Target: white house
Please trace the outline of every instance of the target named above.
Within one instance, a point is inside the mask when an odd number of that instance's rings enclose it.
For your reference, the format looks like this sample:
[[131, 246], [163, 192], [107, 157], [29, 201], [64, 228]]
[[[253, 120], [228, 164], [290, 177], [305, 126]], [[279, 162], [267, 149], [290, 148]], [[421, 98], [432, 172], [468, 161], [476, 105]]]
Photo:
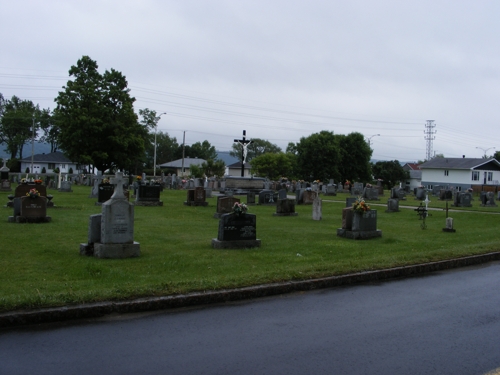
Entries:
[[175, 160], [170, 162], [161, 164], [159, 165], [160, 169], [166, 169], [171, 170], [178, 176], [190, 176], [190, 166], [192, 165], [201, 166], [201, 164], [206, 162], [206, 160], [199, 158], [193, 158], [185, 157], [187, 158]]
[[458, 191], [483, 185], [498, 185], [500, 178], [500, 162], [493, 158], [489, 159], [463, 158], [435, 158], [420, 165], [422, 172], [422, 185], [430, 190], [435, 185], [446, 187], [455, 187]]
[[[241, 161], [228, 165], [227, 170], [227, 175], [232, 176], [236, 176], [241, 177], [241, 170], [242, 165]], [[244, 176], [242, 177], [251, 177], [251, 172], [250, 174], [251, 167], [250, 163], [245, 163], [244, 166]]]
[[414, 188], [421, 186], [422, 180], [422, 172], [419, 165], [415, 163], [405, 163], [407, 164], [403, 165], [403, 169], [409, 172], [409, 178], [405, 183], [405, 184], [412, 192]]
[[57, 168], [63, 173], [70, 173], [70, 168], [74, 174], [81, 173], [81, 166], [67, 158], [62, 152], [53, 152], [47, 154], [46, 153], [33, 155], [33, 170], [31, 170], [32, 160], [31, 156], [24, 158], [20, 160], [21, 164], [20, 170], [22, 174], [28, 171], [36, 174], [47, 173], [53, 173], [54, 169]]

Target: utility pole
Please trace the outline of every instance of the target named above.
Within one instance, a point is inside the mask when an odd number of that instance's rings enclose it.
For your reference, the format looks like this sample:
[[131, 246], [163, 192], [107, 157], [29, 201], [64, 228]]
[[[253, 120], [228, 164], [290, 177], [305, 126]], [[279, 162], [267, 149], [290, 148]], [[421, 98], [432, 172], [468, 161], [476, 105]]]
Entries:
[[32, 122], [32, 145], [31, 162], [31, 168], [30, 172], [33, 173], [34, 165], [34, 149], [35, 131], [35, 118], [33, 113]]
[[184, 166], [185, 150], [185, 135], [186, 131], [184, 131], [183, 134], [183, 141], [182, 158], [182, 162], [181, 171], [183, 177], [184, 175]]
[[162, 113], [158, 116], [158, 119], [155, 125], [155, 129], [154, 148], [154, 179], [156, 179], [156, 163], [157, 145], [157, 122], [160, 120], [162, 115], [167, 114], [166, 112]]
[[426, 147], [426, 159], [427, 161], [432, 159], [433, 140], [436, 139], [434, 135], [437, 131], [433, 129], [437, 126], [434, 124], [434, 120], [427, 120], [427, 122], [425, 126], [424, 134], [425, 134], [424, 138], [427, 142]]

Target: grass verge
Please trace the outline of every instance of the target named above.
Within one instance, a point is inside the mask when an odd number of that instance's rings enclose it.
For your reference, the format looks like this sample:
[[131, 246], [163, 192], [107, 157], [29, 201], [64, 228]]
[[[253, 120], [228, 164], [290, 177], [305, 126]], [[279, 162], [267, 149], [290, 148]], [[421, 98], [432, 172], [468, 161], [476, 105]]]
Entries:
[[[57, 207], [47, 209], [52, 222], [43, 224], [23, 224], [7, 223], [7, 217], [13, 213], [11, 208], [1, 208], [4, 217], [0, 222], [0, 312], [110, 300], [122, 300], [147, 296], [158, 296], [247, 286], [266, 283], [323, 277], [441, 260], [496, 251], [500, 248], [500, 241], [497, 233], [500, 221], [500, 208], [481, 208], [476, 197], [473, 208], [449, 213], [455, 220], [456, 233], [441, 232], [445, 222], [445, 211], [433, 211], [427, 221], [427, 229], [421, 230], [419, 218], [413, 208], [403, 209], [398, 213], [385, 213], [385, 203], [372, 207], [378, 210], [378, 227], [383, 233], [382, 238], [365, 241], [355, 241], [337, 237], [335, 230], [341, 226], [341, 213], [347, 195], [323, 197], [323, 221], [312, 221], [312, 206], [297, 206], [298, 217], [274, 217], [275, 208], [268, 206], [250, 206], [250, 212], [257, 214], [257, 237], [262, 240], [262, 248], [247, 250], [215, 250], [210, 247], [211, 239], [217, 236], [218, 221], [214, 217], [216, 198], [209, 199], [209, 207], [190, 207], [182, 205], [187, 192], [166, 190], [162, 193], [163, 207], [135, 207], [135, 240], [141, 244], [141, 258], [119, 260], [105, 260], [79, 256], [79, 243], [86, 242], [89, 215], [100, 212], [100, 207], [94, 205], [95, 199], [88, 198], [90, 187], [73, 186], [74, 193], [50, 192]], [[432, 207], [444, 208], [444, 203], [430, 197]], [[417, 206], [420, 202], [410, 199], [399, 204]], [[8, 194], [0, 192], [0, 200], [6, 203]]]

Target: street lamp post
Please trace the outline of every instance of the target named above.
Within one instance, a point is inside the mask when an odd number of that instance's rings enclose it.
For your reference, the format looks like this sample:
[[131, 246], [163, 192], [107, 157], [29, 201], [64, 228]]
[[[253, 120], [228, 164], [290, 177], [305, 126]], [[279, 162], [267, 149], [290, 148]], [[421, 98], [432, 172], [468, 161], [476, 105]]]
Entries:
[[495, 149], [495, 147], [491, 147], [486, 149], [481, 147], [476, 147], [476, 149], [481, 149], [484, 153], [484, 158], [488, 157], [487, 156], [487, 154], [486, 154], [488, 150], [493, 149]]
[[368, 137], [368, 142], [370, 148], [371, 146], [371, 139], [376, 136], [380, 136], [380, 134], [374, 134], [376, 135], [371, 135], [373, 136]]
[[[157, 122], [155, 125], [155, 131], [154, 148], [154, 180], [156, 176], [156, 165], [157, 141]], [[165, 115], [168, 113], [164, 112], [160, 114], [159, 114], [158, 118], [158, 122], [160, 120], [162, 115], [165, 114]]]

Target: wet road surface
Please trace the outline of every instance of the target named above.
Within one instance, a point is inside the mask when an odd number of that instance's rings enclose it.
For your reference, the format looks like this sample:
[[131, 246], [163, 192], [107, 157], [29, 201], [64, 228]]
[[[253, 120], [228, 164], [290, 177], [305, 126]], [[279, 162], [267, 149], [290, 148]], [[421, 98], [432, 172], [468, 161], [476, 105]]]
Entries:
[[0, 374], [87, 374], [380, 374], [500, 374], [500, 261], [485, 265], [435, 273], [413, 278], [294, 294], [222, 305], [162, 312], [114, 316], [98, 319], [0, 330]]

